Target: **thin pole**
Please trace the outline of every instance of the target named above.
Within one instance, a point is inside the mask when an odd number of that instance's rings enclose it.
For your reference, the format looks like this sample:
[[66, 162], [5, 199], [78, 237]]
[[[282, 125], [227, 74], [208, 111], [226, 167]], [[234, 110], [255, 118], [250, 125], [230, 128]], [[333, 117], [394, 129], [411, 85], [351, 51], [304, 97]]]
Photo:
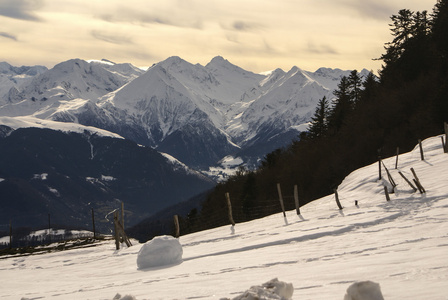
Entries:
[[384, 190], [387, 202], [388, 201], [390, 201], [390, 198], [388, 190], [386, 186], [384, 186]]
[[341, 205], [340, 201], [339, 200], [337, 189], [334, 189], [336, 203], [337, 203], [339, 209], [342, 210], [343, 208]]
[[446, 122], [444, 122], [445, 139], [445, 147], [444, 152], [447, 153], [448, 153], [448, 123]]
[[91, 208], [92, 219], [93, 231], [93, 237], [95, 240], [96, 236], [95, 223], [94, 213], [94, 209], [92, 208]]
[[381, 158], [381, 156], [378, 156], [379, 173], [379, 180], [383, 179], [382, 178], [381, 169], [381, 161], [382, 163]]
[[123, 229], [124, 229], [124, 202], [121, 202], [121, 221]]
[[179, 224], [178, 215], [174, 215], [175, 232], [175, 237], [178, 238], [179, 238], [180, 234], [180, 228]]
[[421, 160], [424, 160], [424, 156], [422, 144], [421, 139], [418, 140], [420, 150], [421, 158]]
[[396, 154], [396, 158], [395, 169], [399, 168], [398, 167], [398, 163], [399, 151], [399, 147], [397, 147]]
[[9, 229], [10, 233], [10, 237], [9, 248], [11, 251], [12, 247], [12, 220], [10, 220]]
[[232, 208], [230, 198], [230, 196], [228, 192], [226, 193], [225, 194], [226, 199], [228, 208], [228, 214], [229, 220], [233, 227], [234, 225], [235, 227], [235, 224], [232, 213]]
[[286, 214], [285, 211], [284, 204], [281, 191], [280, 183], [277, 183], [277, 187], [279, 198], [280, 203], [284, 217], [286, 218]]
[[48, 213], [48, 232], [49, 242], [51, 242], [51, 220], [50, 213]]
[[298, 186], [296, 185], [294, 185], [294, 196], [296, 209], [297, 215], [298, 215], [302, 214], [300, 212], [300, 207], [298, 193]]

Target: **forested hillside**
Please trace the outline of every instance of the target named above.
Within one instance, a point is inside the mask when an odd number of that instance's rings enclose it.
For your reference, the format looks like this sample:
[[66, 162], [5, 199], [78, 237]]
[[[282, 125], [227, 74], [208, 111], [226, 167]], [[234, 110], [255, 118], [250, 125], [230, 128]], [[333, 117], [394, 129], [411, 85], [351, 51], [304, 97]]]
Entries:
[[280, 211], [276, 184], [280, 182], [288, 209], [294, 207], [293, 196], [293, 186], [297, 184], [301, 205], [328, 194], [353, 170], [376, 161], [379, 156], [385, 157], [395, 155], [398, 146], [400, 153], [408, 151], [421, 139], [442, 133], [444, 122], [448, 121], [448, 40], [446, 36], [448, 29], [448, 0], [438, 0], [432, 12], [414, 12], [404, 8], [391, 17], [390, 27], [392, 40], [384, 46], [385, 52], [379, 59], [384, 62], [378, 76], [369, 76], [363, 81], [356, 70], [341, 80], [334, 94], [334, 99], [321, 99], [315, 113], [309, 132], [303, 134], [287, 148], [277, 150], [265, 156], [260, 168], [255, 171], [241, 170], [225, 182], [219, 184], [208, 196], [199, 212], [193, 211], [181, 221], [184, 233], [214, 226], [227, 224], [225, 193], [230, 193], [235, 221], [241, 222]]

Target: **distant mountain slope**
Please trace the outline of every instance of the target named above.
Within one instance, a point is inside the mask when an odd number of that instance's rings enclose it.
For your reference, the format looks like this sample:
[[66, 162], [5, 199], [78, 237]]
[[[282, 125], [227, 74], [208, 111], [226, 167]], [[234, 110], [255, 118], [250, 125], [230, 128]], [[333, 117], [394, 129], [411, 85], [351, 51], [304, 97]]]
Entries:
[[106, 226], [104, 216], [124, 202], [127, 216], [126, 224], [131, 225], [166, 207], [183, 201], [213, 186], [213, 182], [202, 175], [188, 169], [152, 149], [139, 146], [132, 141], [104, 136], [86, 130], [82, 133], [64, 132], [47, 129], [29, 128], [14, 129], [2, 125], [0, 132], [0, 207], [0, 218], [7, 220], [12, 220], [15, 226], [24, 226], [35, 227], [47, 224], [47, 213], [51, 214], [51, 223], [75, 227], [90, 227], [92, 207], [99, 218], [97, 227], [104, 230]]
[[240, 156], [247, 165], [253, 166], [267, 153], [277, 148], [286, 146], [306, 127], [319, 99], [325, 96], [330, 98], [341, 76], [348, 75], [350, 71], [322, 68], [313, 73], [294, 67], [288, 72], [278, 69], [263, 75], [244, 70], [218, 55], [205, 66], [190, 63], [178, 57], [171, 57], [154, 65], [145, 72], [129, 64], [117, 64], [107, 61], [85, 61], [77, 59], [66, 61], [39, 75], [19, 89], [11, 89], [0, 107], [0, 116], [21, 116], [32, 115], [39, 118], [65, 122], [72, 122], [105, 129], [137, 142], [170, 154], [189, 166], [201, 170], [207, 170], [228, 155]]
[[32, 80], [34, 76], [38, 75], [48, 70], [45, 66], [25, 66], [17, 67], [13, 66], [6, 62], [0, 62], [0, 105], [2, 105], [4, 100], [8, 95], [11, 89], [16, 90], [20, 88], [24, 84]]

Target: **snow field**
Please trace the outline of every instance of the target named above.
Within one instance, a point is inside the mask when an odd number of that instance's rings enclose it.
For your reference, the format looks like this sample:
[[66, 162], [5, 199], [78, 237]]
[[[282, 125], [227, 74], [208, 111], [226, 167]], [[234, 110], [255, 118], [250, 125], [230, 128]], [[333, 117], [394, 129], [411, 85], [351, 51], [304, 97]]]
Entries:
[[[261, 284], [275, 278], [292, 285], [294, 289], [292, 299], [313, 300], [343, 299], [348, 287], [356, 282], [369, 280], [380, 284], [384, 299], [448, 299], [448, 279], [448, 154], [443, 153], [439, 136], [424, 141], [425, 161], [421, 161], [418, 148], [399, 157], [399, 168], [411, 180], [410, 167], [414, 168], [427, 194], [414, 193], [394, 170], [395, 156], [384, 160], [398, 186], [390, 201], [386, 201], [383, 190], [383, 181], [378, 180], [378, 163], [357, 170], [349, 175], [338, 188], [341, 203], [344, 209], [339, 212], [332, 194], [301, 207], [302, 219], [292, 211], [287, 212], [285, 221], [282, 214], [276, 214], [254, 221], [221, 227], [180, 237], [183, 253], [181, 264], [148, 268], [139, 270], [137, 264], [138, 254], [143, 245], [133, 242], [134, 246], [116, 251], [114, 242], [105, 242], [95, 247], [32, 256], [0, 258], [1, 299], [111, 299], [118, 293], [139, 299], [216, 299], [237, 297], [252, 286]], [[355, 199], [359, 201], [358, 207], [354, 205]]]

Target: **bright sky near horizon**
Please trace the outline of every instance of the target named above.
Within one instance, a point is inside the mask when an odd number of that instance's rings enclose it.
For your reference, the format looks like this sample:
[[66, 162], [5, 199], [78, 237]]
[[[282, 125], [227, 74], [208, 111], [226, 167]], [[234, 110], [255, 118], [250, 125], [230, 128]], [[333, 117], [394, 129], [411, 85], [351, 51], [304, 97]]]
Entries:
[[0, 61], [5, 61], [15, 66], [40, 64], [51, 67], [58, 63], [72, 58], [91, 59], [105, 58], [118, 63], [128, 62], [140, 67], [148, 66], [172, 56], [178, 56], [190, 62], [204, 65], [214, 57], [220, 55], [237, 65], [254, 72], [259, 72], [280, 68], [287, 70], [294, 66], [311, 71], [324, 67], [359, 70], [366, 68], [376, 72], [382, 63], [371, 59], [379, 57], [384, 51], [383, 45], [391, 40], [389, 25], [391, 16], [404, 8], [414, 11], [432, 10], [437, 0], [229, 0], [130, 0], [126, 1], [116, 0], [0, 0]]

